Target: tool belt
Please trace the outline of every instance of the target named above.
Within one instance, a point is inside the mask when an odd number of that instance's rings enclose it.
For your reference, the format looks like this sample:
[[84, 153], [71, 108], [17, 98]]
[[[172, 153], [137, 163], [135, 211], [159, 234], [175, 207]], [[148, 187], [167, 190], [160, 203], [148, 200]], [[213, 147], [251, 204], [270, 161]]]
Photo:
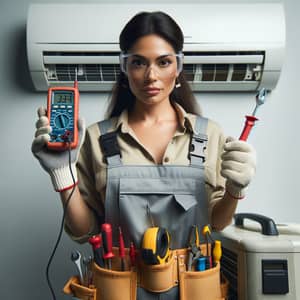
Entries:
[[[120, 264], [120, 258], [117, 256], [118, 248], [113, 248], [113, 252], [117, 255], [112, 260], [112, 269], [103, 269], [93, 262], [93, 278], [92, 283], [88, 287], [84, 286], [79, 283], [79, 278], [75, 276], [71, 277], [64, 287], [64, 294], [74, 295], [75, 299], [88, 300], [135, 300], [138, 286], [143, 288], [149, 291], [158, 293], [167, 291], [175, 286], [179, 286], [180, 296], [180, 300], [217, 300], [226, 299], [228, 292], [228, 282], [220, 273], [220, 263], [218, 263], [211, 268], [203, 271], [187, 271], [187, 264], [190, 248], [171, 250], [171, 257], [166, 263], [155, 265], [145, 265], [137, 254], [137, 259], [136, 266], [131, 267], [128, 257], [128, 249], [126, 249], [125, 267], [125, 271], [121, 271]], [[207, 255], [206, 251], [207, 245], [201, 244], [200, 247], [202, 255]], [[211, 248], [209, 244], [209, 252], [211, 252]]]

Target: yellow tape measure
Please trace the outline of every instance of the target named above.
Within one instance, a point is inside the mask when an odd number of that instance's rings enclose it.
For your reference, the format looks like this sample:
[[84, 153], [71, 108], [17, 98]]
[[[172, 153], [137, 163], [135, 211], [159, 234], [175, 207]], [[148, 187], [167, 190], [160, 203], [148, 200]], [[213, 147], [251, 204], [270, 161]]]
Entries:
[[168, 232], [165, 228], [157, 227], [149, 227], [145, 232], [143, 237], [141, 253], [142, 258], [145, 264], [153, 265], [158, 264], [162, 264], [169, 260], [170, 252], [170, 236]]

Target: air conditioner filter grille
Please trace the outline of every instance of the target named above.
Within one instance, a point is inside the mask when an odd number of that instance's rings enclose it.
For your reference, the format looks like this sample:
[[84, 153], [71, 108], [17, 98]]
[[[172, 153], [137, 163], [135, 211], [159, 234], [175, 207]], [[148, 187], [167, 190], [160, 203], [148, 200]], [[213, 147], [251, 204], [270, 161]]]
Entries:
[[[263, 53], [251, 53], [247, 52], [241, 53], [226, 52], [221, 55], [221, 53], [206, 53], [208, 52], [198, 53], [189, 52], [185, 54], [185, 62], [183, 66], [184, 73], [187, 80], [191, 85], [194, 90], [201, 90], [201, 87], [205, 87], [211, 85], [219, 86], [221, 90], [228, 90], [229, 84], [234, 84], [243, 83], [243, 88], [247, 88], [247, 82], [249, 85], [249, 89], [258, 85], [262, 75], [263, 69]], [[77, 79], [81, 87], [85, 84], [101, 83], [114, 84], [118, 78], [120, 71], [118, 60], [118, 53], [98, 53], [94, 52], [87, 55], [84, 53], [76, 53], [45, 52], [45, 74], [49, 85], [68, 84], [72, 84], [75, 78], [75, 70], [77, 67], [78, 73]], [[95, 60], [99, 59], [102, 63], [63, 63], [65, 59], [70, 62], [74, 61], [74, 57], [90, 60], [93, 56]], [[112, 64], [105, 61], [109, 56], [113, 58], [114, 62]], [[214, 61], [215, 56], [216, 63], [206, 63], [207, 57], [209, 61]], [[243, 58], [250, 63], [241, 63]], [[222, 56], [225, 62], [222, 64]]]

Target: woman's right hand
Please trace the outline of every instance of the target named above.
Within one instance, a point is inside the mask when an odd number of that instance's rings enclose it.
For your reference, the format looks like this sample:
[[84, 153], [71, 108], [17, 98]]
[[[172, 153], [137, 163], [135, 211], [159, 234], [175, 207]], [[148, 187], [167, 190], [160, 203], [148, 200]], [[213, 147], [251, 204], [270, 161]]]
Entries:
[[79, 155], [79, 151], [84, 140], [85, 132], [85, 123], [83, 119], [78, 119], [78, 144], [76, 148], [71, 150], [70, 164], [69, 161], [69, 150], [61, 151], [55, 151], [47, 149], [47, 143], [50, 139], [51, 128], [46, 114], [46, 110], [43, 106], [38, 109], [38, 118], [36, 125], [35, 137], [32, 143], [31, 149], [34, 156], [37, 158], [44, 170], [50, 174], [55, 191], [61, 191], [66, 190], [74, 186], [77, 182], [76, 163]]

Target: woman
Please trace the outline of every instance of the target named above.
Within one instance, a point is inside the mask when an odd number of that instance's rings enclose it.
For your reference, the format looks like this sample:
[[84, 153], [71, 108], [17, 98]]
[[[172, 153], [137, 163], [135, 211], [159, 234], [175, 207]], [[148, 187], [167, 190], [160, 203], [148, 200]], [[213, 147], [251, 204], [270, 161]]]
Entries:
[[[171, 245], [173, 249], [187, 247], [189, 231], [192, 224], [200, 226], [210, 223], [214, 229], [220, 230], [230, 223], [239, 199], [244, 197], [245, 189], [250, 182], [255, 172], [255, 150], [245, 142], [231, 139], [225, 139], [219, 126], [212, 121], [199, 116], [199, 109], [186, 81], [182, 69], [183, 34], [180, 28], [171, 17], [161, 12], [139, 13], [127, 23], [120, 36], [120, 62], [122, 71], [113, 91], [111, 103], [108, 110], [106, 121], [92, 125], [88, 128], [85, 137], [85, 127], [83, 121], [79, 120], [80, 143], [78, 147], [72, 151], [72, 168], [76, 183], [76, 187], [69, 204], [66, 219], [66, 230], [76, 241], [83, 242], [91, 235], [99, 232], [100, 225], [105, 221], [112, 224], [115, 233], [114, 241], [117, 245], [117, 228], [121, 225], [127, 247], [132, 240], [139, 247], [144, 230], [153, 225], [167, 228], [171, 236]], [[55, 189], [59, 191], [64, 205], [74, 184], [69, 171], [67, 153], [54, 153], [47, 150], [45, 146], [51, 130], [43, 108], [39, 108], [36, 135], [31, 149], [51, 177]], [[178, 299], [178, 292], [176, 287], [164, 294], [165, 299]], [[140, 299], [159, 299], [155, 296], [140, 289], [138, 294]]]

